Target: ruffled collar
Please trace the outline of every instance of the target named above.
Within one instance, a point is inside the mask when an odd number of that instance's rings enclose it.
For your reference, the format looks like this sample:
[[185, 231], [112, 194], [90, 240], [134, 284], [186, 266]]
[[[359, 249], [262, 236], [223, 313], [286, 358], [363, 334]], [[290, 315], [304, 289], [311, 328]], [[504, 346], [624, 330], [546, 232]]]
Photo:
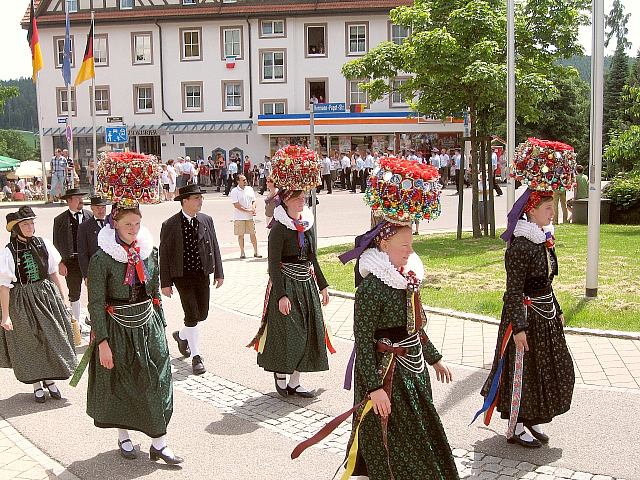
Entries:
[[[282, 205], [278, 205], [274, 210], [274, 219], [289, 229], [295, 231], [297, 230], [293, 222]], [[304, 231], [311, 229], [314, 223], [314, 218], [312, 212], [306, 205], [301, 213], [301, 221], [306, 223]]]
[[546, 236], [546, 232], [550, 232], [553, 237], [554, 233], [554, 228], [552, 224], [542, 229], [536, 224], [523, 220], [519, 220], [516, 225], [513, 233], [515, 237], [524, 237], [534, 243], [538, 244], [545, 243], [547, 239]]
[[[363, 279], [371, 273], [385, 284], [396, 289], [407, 289], [407, 278], [400, 273], [392, 264], [387, 253], [381, 251], [376, 248], [369, 248], [363, 252], [359, 259], [359, 271]], [[414, 272], [419, 281], [422, 281], [424, 277], [424, 268], [422, 262], [416, 253], [412, 253], [408, 260], [405, 270]]]
[[[115, 230], [108, 226], [101, 229], [98, 235], [98, 246], [113, 259], [121, 263], [128, 263], [128, 258], [127, 251], [121, 245], [117, 243], [115, 236]], [[149, 257], [153, 249], [153, 238], [147, 227], [141, 226], [137, 238], [137, 245], [140, 249], [140, 256], [144, 261]]]

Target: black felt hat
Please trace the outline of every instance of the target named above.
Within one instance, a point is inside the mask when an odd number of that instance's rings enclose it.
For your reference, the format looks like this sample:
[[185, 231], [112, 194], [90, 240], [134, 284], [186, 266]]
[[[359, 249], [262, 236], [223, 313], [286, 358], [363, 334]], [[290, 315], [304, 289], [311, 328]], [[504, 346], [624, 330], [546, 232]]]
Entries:
[[191, 195], [197, 195], [206, 193], [205, 191], [200, 189], [199, 185], [195, 184], [187, 185], [178, 189], [178, 195], [174, 199], [175, 201], [179, 201]]
[[30, 206], [21, 206], [17, 212], [13, 212], [6, 215], [6, 219], [7, 223], [6, 227], [7, 231], [11, 232], [13, 228], [17, 223], [27, 220], [36, 218], [36, 215], [33, 211]]
[[109, 200], [106, 198], [99, 196], [93, 196], [91, 197], [90, 198], [90, 205], [93, 206], [106, 206], [110, 204]]
[[72, 188], [67, 190], [66, 190], [65, 194], [60, 197], [66, 199], [74, 196], [85, 196], [89, 193], [81, 191], [79, 188]]

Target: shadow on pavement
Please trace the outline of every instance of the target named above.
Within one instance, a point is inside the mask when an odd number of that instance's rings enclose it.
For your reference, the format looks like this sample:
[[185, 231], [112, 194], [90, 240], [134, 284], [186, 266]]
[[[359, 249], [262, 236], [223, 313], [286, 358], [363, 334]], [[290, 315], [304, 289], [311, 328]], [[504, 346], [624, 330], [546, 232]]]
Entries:
[[0, 411], [4, 419], [8, 419], [55, 410], [73, 406], [64, 397], [64, 392], [61, 386], [61, 390], [63, 397], [61, 400], [57, 400], [51, 399], [47, 393], [47, 400], [43, 405], [35, 402], [32, 392], [16, 394], [0, 402], [1, 406]]
[[508, 444], [505, 436], [490, 428], [483, 427], [482, 429], [496, 432], [495, 436], [482, 440], [478, 440], [473, 446], [474, 451], [483, 453], [494, 456], [516, 460], [522, 462], [528, 462], [537, 465], [544, 465], [551, 464], [562, 458], [563, 454], [562, 448], [556, 447], [543, 446], [540, 448], [528, 448], [517, 445]]
[[[180, 471], [181, 467], [166, 465], [161, 461], [155, 462], [149, 461], [148, 451], [140, 451], [140, 445], [136, 445], [135, 449], [138, 453], [138, 458], [134, 460], [128, 460], [121, 457], [117, 448], [117, 435], [111, 435], [112, 442], [116, 448], [100, 453], [92, 458], [73, 462], [67, 469], [82, 480], [112, 480], [128, 478], [129, 479], [148, 476], [159, 470]], [[110, 444], [105, 441], [104, 444], [105, 448], [109, 448]], [[175, 452], [176, 455], [185, 455], [181, 452]], [[145, 443], [150, 443], [149, 439], [145, 437]]]
[[[454, 379], [454, 383], [447, 396], [437, 408], [438, 411], [441, 416], [446, 412], [452, 409], [464, 401], [468, 397], [474, 394], [474, 396], [477, 400], [478, 409], [482, 406], [483, 398], [480, 394], [480, 389], [490, 371], [480, 369], [475, 371], [469, 376], [458, 379]], [[432, 387], [438, 388], [433, 371], [430, 372]], [[470, 413], [468, 422], [471, 422], [472, 416]], [[481, 421], [481, 418], [476, 421]]]
[[226, 413], [222, 413], [223, 418], [221, 420], [210, 423], [205, 429], [206, 432], [213, 435], [233, 435], [231, 436], [243, 435], [254, 432], [261, 427], [256, 423], [244, 420], [234, 414]]

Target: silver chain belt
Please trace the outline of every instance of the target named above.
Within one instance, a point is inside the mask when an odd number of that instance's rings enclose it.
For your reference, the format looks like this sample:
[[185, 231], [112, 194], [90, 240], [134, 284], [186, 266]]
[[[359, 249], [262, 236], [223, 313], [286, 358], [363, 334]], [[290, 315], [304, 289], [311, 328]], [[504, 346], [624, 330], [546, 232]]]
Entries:
[[[109, 307], [107, 311], [110, 317], [114, 319], [117, 323], [126, 328], [138, 328], [145, 325], [149, 320], [151, 316], [153, 308], [152, 299], [129, 305], [114, 305]], [[120, 313], [134, 308], [137, 307], [143, 309], [137, 313], [130, 314]]]

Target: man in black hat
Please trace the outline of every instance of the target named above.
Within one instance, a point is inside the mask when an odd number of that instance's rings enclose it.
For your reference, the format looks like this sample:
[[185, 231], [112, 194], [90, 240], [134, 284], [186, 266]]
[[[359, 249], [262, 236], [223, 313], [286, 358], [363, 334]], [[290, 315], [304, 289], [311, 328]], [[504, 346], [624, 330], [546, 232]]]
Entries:
[[191, 358], [193, 373], [199, 375], [206, 372], [199, 348], [199, 323], [207, 319], [210, 299], [210, 274], [213, 274], [217, 289], [221, 286], [224, 279], [221, 256], [212, 218], [200, 212], [204, 200], [199, 185], [188, 185], [180, 188], [174, 200], [181, 202], [182, 210], [164, 222], [161, 229], [159, 250], [160, 258], [160, 277], [162, 294], [168, 297], [172, 297], [174, 284], [178, 290], [184, 313], [184, 328], [172, 334], [177, 343], [179, 351], [183, 356]]
[[78, 228], [78, 254], [79, 264], [83, 279], [87, 279], [89, 261], [98, 249], [98, 234], [106, 223], [106, 208], [109, 203], [107, 199], [99, 196], [92, 196], [90, 199], [90, 207], [93, 214], [93, 217], [87, 221], [80, 224]]
[[91, 219], [93, 215], [89, 210], [83, 209], [83, 198], [87, 194], [76, 187], [68, 190], [62, 197], [67, 203], [69, 209], [55, 217], [53, 229], [53, 242], [62, 257], [59, 267], [59, 273], [65, 277], [69, 293], [69, 300], [71, 304], [73, 317], [80, 323], [81, 310], [80, 297], [81, 293], [82, 275], [80, 268], [78, 253], [78, 229], [82, 223]]

